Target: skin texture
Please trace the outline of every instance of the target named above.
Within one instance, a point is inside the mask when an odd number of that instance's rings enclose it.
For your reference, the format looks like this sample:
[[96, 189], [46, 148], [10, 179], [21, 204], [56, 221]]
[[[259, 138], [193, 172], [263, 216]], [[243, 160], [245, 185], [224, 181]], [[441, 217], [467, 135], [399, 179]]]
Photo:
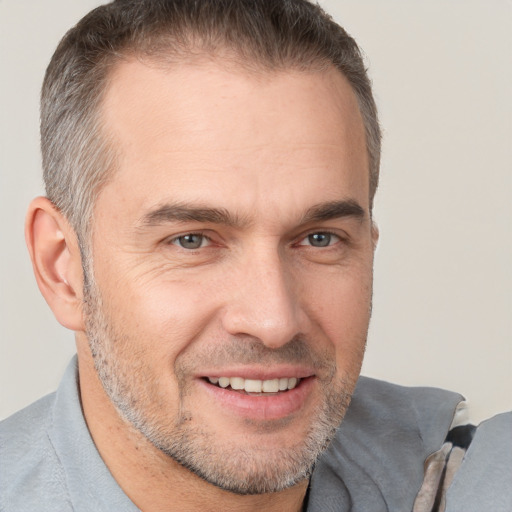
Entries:
[[[213, 502], [216, 510], [300, 510], [307, 485], [306, 474], [342, 417], [360, 370], [371, 308], [372, 264], [377, 233], [371, 222], [368, 198], [368, 166], [362, 122], [353, 91], [338, 71], [251, 73], [211, 61], [184, 63], [168, 69], [129, 59], [115, 69], [103, 107], [104, 127], [118, 150], [117, 172], [103, 188], [95, 204], [90, 275], [92, 286], [84, 298], [77, 238], [61, 216], [42, 197], [33, 202], [27, 218], [27, 237], [40, 287], [60, 322], [76, 331], [82, 403], [88, 426], [102, 457], [125, 492], [142, 510], [210, 510]], [[207, 384], [204, 377], [237, 376], [260, 379], [297, 376], [303, 379], [296, 390], [271, 397], [250, 397]], [[182, 247], [192, 232], [197, 248]]]

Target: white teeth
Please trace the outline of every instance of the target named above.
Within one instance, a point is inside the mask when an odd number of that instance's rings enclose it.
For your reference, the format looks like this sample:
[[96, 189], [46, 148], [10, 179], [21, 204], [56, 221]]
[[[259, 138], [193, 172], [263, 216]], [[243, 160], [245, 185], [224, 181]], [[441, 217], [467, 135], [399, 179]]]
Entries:
[[262, 386], [263, 382], [261, 380], [245, 379], [245, 384], [244, 388], [246, 392], [253, 393], [261, 393], [262, 391]]
[[239, 377], [222, 377], [218, 378], [214, 377], [209, 377], [208, 380], [211, 384], [218, 384], [221, 388], [226, 388], [229, 386], [234, 390], [243, 390], [248, 393], [275, 393], [282, 391], [294, 389], [300, 381], [300, 379], [294, 378], [279, 378], [266, 380], [246, 379]]
[[238, 377], [233, 377], [229, 379], [232, 389], [237, 390], [243, 390], [245, 385], [245, 379]]
[[230, 379], [226, 377], [220, 377], [218, 383], [220, 387], [225, 388], [230, 385]]
[[271, 380], [267, 380], [263, 381], [262, 387], [262, 391], [265, 392], [275, 393], [279, 391], [279, 379], [273, 379]]

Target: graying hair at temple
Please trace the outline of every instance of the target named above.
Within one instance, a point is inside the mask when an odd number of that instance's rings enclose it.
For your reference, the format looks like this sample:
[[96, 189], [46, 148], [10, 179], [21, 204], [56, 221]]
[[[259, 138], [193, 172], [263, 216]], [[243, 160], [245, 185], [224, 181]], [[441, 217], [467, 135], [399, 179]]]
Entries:
[[304, 0], [116, 0], [92, 11], [67, 33], [60, 43], [46, 72], [41, 97], [41, 141], [46, 195], [68, 219], [78, 235], [83, 253], [87, 254], [92, 214], [96, 196], [116, 168], [116, 145], [102, 129], [101, 103], [113, 68], [122, 59], [134, 57], [168, 65], [199, 56], [226, 59], [250, 72], [269, 72], [286, 70], [315, 71], [334, 66], [347, 78], [357, 97], [365, 127], [370, 179], [370, 206], [378, 184], [381, 136], [374, 98], [360, 50], [354, 40], [317, 5]]

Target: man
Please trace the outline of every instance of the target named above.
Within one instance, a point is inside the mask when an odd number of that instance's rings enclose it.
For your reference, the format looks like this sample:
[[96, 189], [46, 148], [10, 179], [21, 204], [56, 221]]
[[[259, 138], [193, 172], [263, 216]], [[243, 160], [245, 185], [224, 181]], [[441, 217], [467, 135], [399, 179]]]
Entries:
[[[506, 434], [506, 417], [499, 417], [474, 433], [471, 428], [454, 431], [443, 445], [462, 397], [437, 390], [409, 390], [362, 378], [347, 411], [360, 372], [371, 308], [372, 266], [377, 234], [371, 211], [378, 180], [380, 132], [370, 85], [356, 43], [318, 7], [305, 1], [117, 1], [92, 11], [62, 40], [47, 71], [42, 93], [41, 136], [47, 197], [34, 199], [28, 211], [26, 233], [38, 285], [58, 320], [76, 333], [77, 353], [57, 392], [7, 420], [2, 427], [1, 510], [396, 510], [440, 510], [467, 510], [466, 493], [483, 469], [487, 477], [478, 484], [479, 495], [497, 511], [511, 503], [502, 485], [506, 451], [498, 443]], [[471, 451], [463, 465], [459, 459], [469, 444]], [[444, 494], [459, 465], [451, 490]], [[472, 496], [471, 507], [482, 503]]]

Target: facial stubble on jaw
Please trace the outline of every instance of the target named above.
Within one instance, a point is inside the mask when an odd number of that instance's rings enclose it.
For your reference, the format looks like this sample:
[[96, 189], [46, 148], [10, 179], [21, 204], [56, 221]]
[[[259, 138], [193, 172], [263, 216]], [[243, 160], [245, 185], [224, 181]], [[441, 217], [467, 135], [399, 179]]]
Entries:
[[[156, 448], [207, 482], [229, 492], [243, 495], [279, 492], [308, 478], [318, 457], [330, 443], [347, 409], [354, 384], [336, 377], [336, 365], [333, 353], [315, 353], [306, 339], [297, 337], [278, 349], [270, 349], [258, 340], [231, 338], [223, 344], [214, 344], [201, 354], [185, 353], [176, 359], [173, 369], [178, 383], [180, 410], [172, 422], [160, 420], [162, 410], [156, 405], [146, 406], [149, 402], [144, 395], [150, 388], [144, 376], [149, 373], [145, 367], [123, 367], [122, 349], [130, 345], [128, 338], [107, 316], [95, 284], [91, 282], [86, 291], [86, 331], [95, 367], [103, 387], [121, 417], [139, 432]], [[261, 448], [257, 443], [240, 445], [219, 444], [214, 432], [209, 431], [208, 425], [196, 424], [194, 413], [183, 405], [190, 392], [193, 369], [200, 367], [201, 361], [215, 367], [215, 361], [225, 364], [229, 361], [239, 364], [259, 364], [265, 366], [281, 363], [304, 364], [315, 369], [323, 399], [318, 401], [302, 439], [293, 446], [270, 450]], [[286, 428], [293, 420], [289, 418], [257, 425], [248, 425], [257, 436], [271, 435]]]
[[[335, 382], [332, 374], [327, 378], [329, 392], [310, 417], [313, 419], [300, 442], [285, 449], [265, 449], [256, 444], [233, 447], [222, 446], [215, 454], [215, 435], [198, 427], [194, 429], [178, 429], [181, 434], [180, 442], [170, 450], [160, 446], [161, 450], [204, 480], [225, 490], [242, 495], [271, 493], [286, 489], [308, 478], [319, 455], [327, 448], [343, 417], [350, 401], [350, 394], [345, 391], [347, 386], [342, 382]], [[297, 419], [289, 417], [266, 422], [246, 421], [247, 430], [258, 436], [272, 435], [292, 424]], [[184, 423], [192, 420], [192, 416], [185, 412], [183, 416]], [[226, 464], [228, 458], [230, 463]]]

